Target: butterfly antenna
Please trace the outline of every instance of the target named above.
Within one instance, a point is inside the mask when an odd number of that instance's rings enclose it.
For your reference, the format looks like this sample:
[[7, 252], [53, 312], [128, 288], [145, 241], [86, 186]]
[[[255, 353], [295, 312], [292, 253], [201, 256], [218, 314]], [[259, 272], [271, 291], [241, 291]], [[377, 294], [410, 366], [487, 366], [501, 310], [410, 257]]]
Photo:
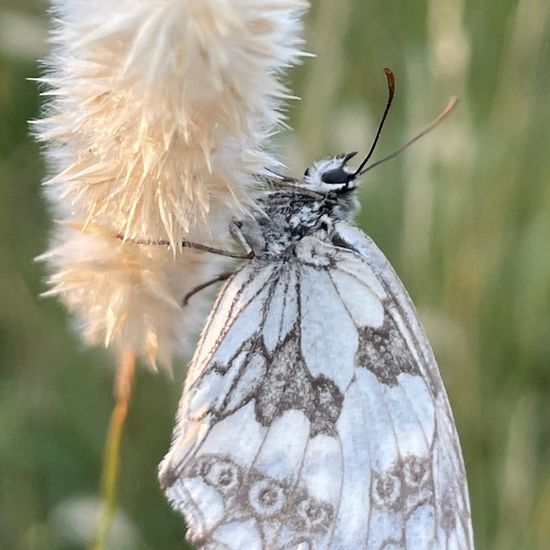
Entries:
[[381, 119], [374, 139], [370, 149], [367, 155], [355, 172], [354, 171], [353, 178], [363, 173], [362, 170], [371, 157], [374, 151], [380, 136], [384, 124], [394, 97], [395, 89], [395, 80], [393, 72], [388, 68], [383, 68], [387, 79], [388, 91], [388, 96], [386, 106], [383, 115]]
[[355, 174], [359, 175], [363, 174], [375, 167], [395, 157], [428, 133], [434, 129], [446, 119], [454, 110], [458, 104], [459, 101], [457, 97], [452, 97], [443, 111], [430, 125], [395, 151], [370, 165], [357, 173]]

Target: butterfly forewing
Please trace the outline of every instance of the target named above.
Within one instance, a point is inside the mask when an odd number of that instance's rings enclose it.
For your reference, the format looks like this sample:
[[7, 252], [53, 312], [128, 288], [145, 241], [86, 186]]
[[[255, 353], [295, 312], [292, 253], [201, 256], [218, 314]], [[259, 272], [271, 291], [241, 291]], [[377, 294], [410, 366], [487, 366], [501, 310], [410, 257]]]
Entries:
[[276, 260], [255, 259], [240, 269], [222, 289], [201, 339], [188, 376], [178, 415], [179, 419], [172, 447], [161, 466], [161, 479], [169, 500], [187, 517], [189, 537], [198, 547], [257, 550], [291, 548], [328, 549], [473, 549], [466, 483], [459, 444], [447, 398], [430, 348], [410, 300], [388, 262], [371, 240], [349, 222], [336, 222], [332, 236], [305, 237], [293, 245], [292, 254]]

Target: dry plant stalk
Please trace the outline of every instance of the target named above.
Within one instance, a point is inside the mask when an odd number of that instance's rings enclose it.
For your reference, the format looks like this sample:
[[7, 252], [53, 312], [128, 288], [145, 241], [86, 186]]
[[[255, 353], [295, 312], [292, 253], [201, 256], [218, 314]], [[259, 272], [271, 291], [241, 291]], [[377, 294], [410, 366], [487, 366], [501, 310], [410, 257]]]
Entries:
[[120, 447], [132, 394], [132, 388], [135, 376], [136, 358], [132, 352], [127, 352], [121, 356], [114, 387], [115, 399], [115, 406], [111, 418], [108, 431], [105, 448], [104, 464], [101, 483], [101, 489], [104, 505], [99, 521], [95, 540], [92, 547], [95, 550], [100, 550], [105, 547], [105, 541], [116, 507], [116, 492], [120, 458]]

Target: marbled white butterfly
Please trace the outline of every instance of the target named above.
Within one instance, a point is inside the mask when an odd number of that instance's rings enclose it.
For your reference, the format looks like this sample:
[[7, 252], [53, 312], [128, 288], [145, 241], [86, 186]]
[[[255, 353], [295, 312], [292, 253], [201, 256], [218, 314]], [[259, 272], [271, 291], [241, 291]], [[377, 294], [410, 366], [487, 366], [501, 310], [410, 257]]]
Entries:
[[387, 71], [390, 95], [372, 150], [357, 170], [347, 166], [353, 154], [330, 157], [313, 164], [299, 181], [284, 177], [279, 189], [263, 194], [255, 218], [233, 222], [232, 233], [249, 251], [251, 259], [231, 276], [217, 297], [187, 375], [172, 446], [160, 467], [161, 484], [172, 505], [186, 516], [189, 538], [198, 548], [247, 550], [284, 549], [386, 549], [473, 549], [468, 492], [461, 451], [445, 389], [429, 344], [409, 296], [383, 253], [351, 220], [357, 208], [356, 187], [373, 150], [393, 96], [393, 75]]

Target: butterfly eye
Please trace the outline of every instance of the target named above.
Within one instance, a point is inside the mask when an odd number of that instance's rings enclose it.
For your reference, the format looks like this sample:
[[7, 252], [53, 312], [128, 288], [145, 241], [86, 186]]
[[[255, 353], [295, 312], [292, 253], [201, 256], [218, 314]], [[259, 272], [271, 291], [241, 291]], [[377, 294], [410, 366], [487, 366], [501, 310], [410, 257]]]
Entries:
[[341, 167], [323, 173], [321, 180], [325, 183], [330, 184], [345, 184], [349, 182], [353, 178], [353, 174], [348, 173]]

